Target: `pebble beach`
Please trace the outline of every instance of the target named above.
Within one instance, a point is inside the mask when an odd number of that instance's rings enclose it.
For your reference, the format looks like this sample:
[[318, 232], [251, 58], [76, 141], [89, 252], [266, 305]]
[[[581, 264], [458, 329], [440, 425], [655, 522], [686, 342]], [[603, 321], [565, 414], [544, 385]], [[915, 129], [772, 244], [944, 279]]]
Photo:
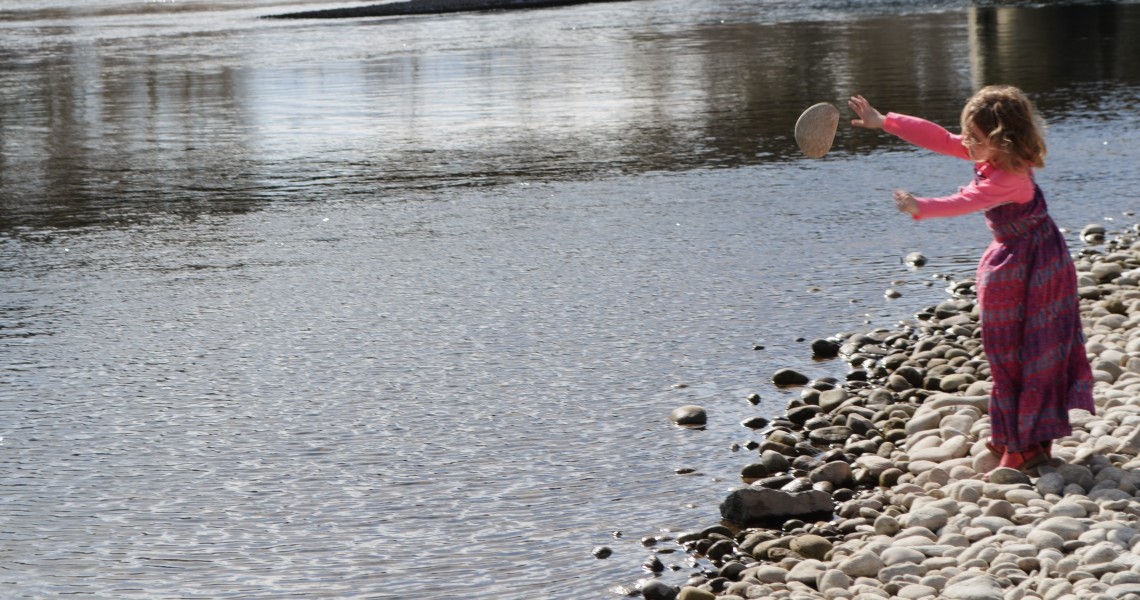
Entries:
[[[742, 484], [721, 506], [723, 522], [675, 538], [697, 564], [709, 564], [678, 587], [650, 577], [635, 591], [647, 599], [879, 599], [1042, 600], [1140, 598], [1140, 237], [1131, 231], [1117, 232], [1107, 241], [1103, 227], [1089, 225], [1080, 234], [1086, 244], [1075, 253], [1088, 355], [1094, 369], [1096, 414], [1071, 410], [1072, 435], [1054, 442], [1051, 461], [1030, 473], [996, 468], [998, 459], [986, 449], [990, 384], [971, 280], [949, 281], [950, 299], [923, 311], [897, 328], [843, 335], [813, 343], [817, 357], [835, 356], [849, 364], [848, 378], [801, 381], [794, 369], [775, 374], [774, 381], [802, 385], [802, 391], [752, 448], [756, 461], [741, 468]], [[780, 496], [757, 508], [740, 499], [739, 494]], [[700, 418], [681, 410], [673, 420]], [[756, 519], [766, 511], [776, 511], [766, 523]], [[832, 510], [818, 513], [820, 499]], [[794, 515], [796, 507], [817, 512]]]

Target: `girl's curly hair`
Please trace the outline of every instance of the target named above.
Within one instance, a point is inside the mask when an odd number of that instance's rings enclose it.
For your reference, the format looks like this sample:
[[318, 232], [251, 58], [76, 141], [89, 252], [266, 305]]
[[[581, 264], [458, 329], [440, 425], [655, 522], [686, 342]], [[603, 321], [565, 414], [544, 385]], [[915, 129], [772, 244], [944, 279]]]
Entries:
[[962, 135], [982, 135], [992, 150], [990, 162], [1004, 170], [1020, 173], [1028, 172], [1035, 167], [1042, 168], [1047, 151], [1043, 133], [1044, 125], [1036, 113], [1033, 103], [1016, 87], [1004, 85], [982, 87], [966, 104], [961, 115]]

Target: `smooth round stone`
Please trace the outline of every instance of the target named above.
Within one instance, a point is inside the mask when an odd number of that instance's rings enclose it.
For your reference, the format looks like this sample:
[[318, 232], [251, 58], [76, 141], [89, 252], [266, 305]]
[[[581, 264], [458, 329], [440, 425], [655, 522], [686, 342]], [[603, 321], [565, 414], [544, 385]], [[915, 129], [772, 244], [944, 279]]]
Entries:
[[1111, 542], [1101, 542], [1087, 549], [1081, 560], [1082, 564], [1087, 565], [1092, 565], [1104, 563], [1111, 563], [1120, 556], [1121, 549]]
[[836, 486], [841, 486], [852, 480], [852, 470], [849, 463], [842, 461], [831, 461], [811, 471], [810, 478], [812, 482], [819, 482], [823, 481], [832, 483]]
[[919, 551], [909, 547], [892, 547], [884, 551], [881, 556], [884, 564], [890, 566], [902, 563], [921, 563], [927, 558], [926, 555]]
[[819, 535], [807, 534], [796, 537], [789, 544], [790, 549], [806, 558], [812, 559], [823, 560], [826, 555], [832, 548], [832, 543]]
[[829, 569], [820, 575], [817, 584], [817, 589], [821, 592], [826, 593], [831, 590], [846, 590], [850, 588], [852, 584], [852, 578], [848, 575], [837, 569]]
[[1001, 485], [1007, 485], [1026, 484], [1030, 483], [1030, 478], [1024, 473], [1016, 469], [1005, 467], [1000, 467], [990, 472], [989, 477], [990, 483]]
[[814, 443], [823, 445], [838, 444], [842, 444], [848, 441], [848, 440], [854, 432], [851, 428], [844, 426], [833, 426], [831, 427], [826, 427], [809, 432], [809, 439]]
[[770, 565], [764, 565], [749, 571], [757, 580], [763, 583], [785, 583], [788, 571], [781, 567]]
[[687, 426], [704, 426], [707, 422], [707, 413], [703, 407], [695, 405], [686, 405], [677, 408], [672, 411], [670, 415], [670, 420], [678, 425]]
[[938, 595], [938, 590], [928, 586], [920, 584], [909, 584], [902, 587], [897, 593], [897, 597], [906, 600], [917, 600]]
[[990, 503], [986, 508], [985, 515], [987, 516], [998, 517], [1009, 520], [1016, 512], [1014, 506], [1006, 500], [997, 500]]
[[776, 371], [772, 378], [774, 384], [780, 386], [792, 386], [805, 385], [810, 381], [809, 377], [795, 370], [784, 368]]
[[884, 514], [876, 518], [873, 525], [876, 535], [893, 536], [897, 534], [901, 530], [901, 526], [897, 519], [889, 515]]
[[911, 579], [916, 582], [927, 574], [927, 568], [917, 563], [904, 562], [898, 564], [887, 566], [880, 570], [878, 577], [884, 581], [899, 581]]
[[805, 559], [794, 566], [789, 570], [786, 577], [786, 581], [790, 583], [794, 581], [802, 583], [806, 585], [814, 585], [827, 569], [825, 564], [821, 561], [814, 559]]
[[1039, 493], [1034, 490], [1014, 489], [1008, 491], [1005, 496], [1008, 501], [1012, 504], [1019, 505], [1029, 505], [1032, 500], [1041, 500], [1044, 498]]
[[687, 586], [682, 588], [676, 599], [679, 600], [716, 600], [716, 594], [695, 587]]
[[838, 108], [827, 102], [821, 102], [810, 107], [802, 113], [795, 124], [794, 133], [796, 141], [802, 152], [810, 158], [821, 158], [831, 149], [838, 126], [840, 115]]
[[656, 579], [645, 582], [640, 588], [641, 595], [646, 600], [671, 600], [676, 597], [677, 591], [674, 587]]
[[1047, 531], [1055, 533], [1066, 541], [1075, 540], [1088, 529], [1087, 525], [1080, 520], [1070, 517], [1052, 517], [1043, 521], [1036, 526], [1036, 531]]
[[767, 450], [760, 454], [760, 463], [771, 473], [782, 473], [787, 471], [791, 466], [790, 461], [782, 454], [773, 450]]
[[1058, 473], [1054, 472], [1042, 475], [1038, 480], [1036, 484], [1036, 490], [1044, 496], [1051, 495], [1062, 495], [1065, 485], [1064, 477]]
[[1065, 516], [1075, 518], [1084, 518], [1088, 516], [1088, 512], [1086, 508], [1079, 503], [1066, 501], [1059, 502], [1049, 509], [1050, 516]]
[[1037, 555], [1039, 550], [1032, 543], [1025, 543], [1023, 544], [1008, 544], [1003, 547], [1003, 552], [1019, 557], [1032, 557]]
[[871, 454], [872, 455], [863, 455], [858, 457], [855, 462], [855, 466], [861, 468], [866, 469], [873, 477], [877, 478], [886, 470], [894, 466], [894, 463], [890, 459]]
[[851, 577], [866, 577], [875, 578], [884, 565], [882, 559], [876, 554], [869, 552], [860, 552], [840, 562], [836, 567]]
[[940, 508], [928, 506], [924, 506], [915, 510], [903, 516], [900, 522], [904, 527], [922, 527], [933, 532], [938, 531], [948, 523], [949, 515], [946, 511]]

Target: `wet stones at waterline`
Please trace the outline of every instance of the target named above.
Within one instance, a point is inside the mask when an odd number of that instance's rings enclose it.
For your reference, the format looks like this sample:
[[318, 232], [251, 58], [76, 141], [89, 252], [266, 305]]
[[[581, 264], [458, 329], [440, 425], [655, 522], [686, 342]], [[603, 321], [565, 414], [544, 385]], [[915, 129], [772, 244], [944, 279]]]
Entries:
[[[988, 598], [1001, 599], [1124, 598], [1140, 591], [1140, 242], [1129, 232], [1076, 255], [1087, 354], [1094, 367], [1096, 412], [1071, 411], [1072, 434], [1052, 444], [1053, 460], [1031, 473], [996, 468], [999, 460], [988, 450], [990, 373], [981, 344], [972, 280], [950, 282], [953, 298], [920, 311], [909, 325], [835, 337], [850, 368], [867, 374], [865, 380], [818, 380], [806, 382], [781, 417], [773, 419], [742, 476], [751, 475], [721, 503], [721, 515], [733, 528], [678, 536], [693, 565], [704, 565], [676, 590], [696, 597], [853, 599], [914, 598]], [[821, 515], [804, 514], [811, 508], [824, 508]], [[994, 470], [988, 482], [979, 477]]]

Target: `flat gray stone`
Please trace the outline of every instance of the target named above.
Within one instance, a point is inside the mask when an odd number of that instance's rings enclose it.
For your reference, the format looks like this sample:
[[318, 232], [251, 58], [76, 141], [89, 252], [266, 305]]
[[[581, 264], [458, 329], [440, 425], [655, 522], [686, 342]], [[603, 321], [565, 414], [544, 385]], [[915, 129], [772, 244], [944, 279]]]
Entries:
[[732, 491], [719, 507], [723, 517], [730, 522], [745, 526], [757, 525], [773, 519], [834, 511], [834, 503], [830, 494], [816, 490], [797, 492], [789, 492], [764, 488], [749, 487]]
[[943, 589], [941, 597], [950, 600], [1003, 600], [1004, 596], [1003, 589], [997, 580], [989, 575], [983, 575], [950, 585]]
[[803, 153], [810, 158], [819, 158], [825, 155], [831, 148], [838, 127], [840, 112], [834, 105], [826, 102], [821, 102], [810, 107], [802, 113], [796, 123], [794, 131], [796, 141]]

